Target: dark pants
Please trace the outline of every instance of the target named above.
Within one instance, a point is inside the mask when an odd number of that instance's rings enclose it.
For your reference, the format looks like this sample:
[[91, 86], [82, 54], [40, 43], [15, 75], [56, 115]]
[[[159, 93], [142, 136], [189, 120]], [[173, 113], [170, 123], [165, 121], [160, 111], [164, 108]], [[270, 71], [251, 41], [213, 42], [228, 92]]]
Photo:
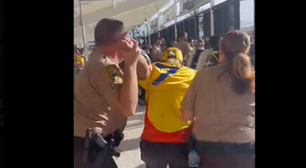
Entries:
[[243, 143], [239, 144], [215, 142], [201, 141], [196, 141], [195, 139], [194, 145], [195, 143], [195, 147], [198, 152], [202, 164], [199, 168], [255, 168], [255, 145], [252, 143]]
[[145, 98], [146, 90], [144, 89], [140, 86], [139, 87], [141, 91], [141, 95], [140, 93], [139, 98], [145, 102]]
[[247, 155], [212, 155], [200, 153], [199, 154], [202, 164], [199, 168], [255, 168], [255, 159], [253, 156]]
[[167, 168], [167, 164], [170, 168], [189, 168], [188, 163], [188, 149], [186, 143], [160, 143], [145, 141], [143, 140], [140, 142], [141, 158], [145, 163], [146, 164], [146, 168]]
[[[82, 163], [82, 159], [84, 151], [84, 147], [85, 139], [86, 138], [74, 137], [74, 168], [95, 168], [95, 166], [96, 165], [87, 163], [88, 164]], [[105, 150], [101, 152], [101, 154], [95, 159], [98, 159], [97, 162], [100, 162], [101, 167], [98, 168], [118, 168], [115, 162], [112, 157], [112, 152], [109, 150]]]

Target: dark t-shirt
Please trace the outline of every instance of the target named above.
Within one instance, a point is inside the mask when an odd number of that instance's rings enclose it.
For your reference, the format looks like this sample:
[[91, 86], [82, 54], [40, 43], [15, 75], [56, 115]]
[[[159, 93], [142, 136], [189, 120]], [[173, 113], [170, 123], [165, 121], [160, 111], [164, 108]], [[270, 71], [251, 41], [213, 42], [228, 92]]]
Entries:
[[192, 62], [190, 66], [190, 68], [195, 69], [200, 55], [204, 50], [199, 50], [197, 49], [193, 58]]

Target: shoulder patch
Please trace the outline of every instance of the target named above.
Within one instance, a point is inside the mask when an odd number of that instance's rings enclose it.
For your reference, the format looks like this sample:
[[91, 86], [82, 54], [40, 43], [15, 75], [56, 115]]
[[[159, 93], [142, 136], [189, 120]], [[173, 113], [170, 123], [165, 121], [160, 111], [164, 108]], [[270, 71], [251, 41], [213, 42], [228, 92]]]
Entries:
[[110, 65], [106, 66], [106, 72], [109, 78], [113, 81], [115, 82], [113, 83], [121, 83], [122, 81], [122, 79], [119, 68], [115, 65]]

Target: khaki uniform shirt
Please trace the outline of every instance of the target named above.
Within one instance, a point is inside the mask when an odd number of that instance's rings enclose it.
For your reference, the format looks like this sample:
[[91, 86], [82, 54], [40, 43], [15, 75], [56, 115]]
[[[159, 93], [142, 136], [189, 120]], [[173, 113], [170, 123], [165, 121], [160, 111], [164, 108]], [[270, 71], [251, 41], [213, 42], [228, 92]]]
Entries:
[[205, 68], [217, 65], [219, 62], [219, 52], [217, 51], [212, 50], [214, 49], [205, 49], [200, 55], [197, 63], [196, 70], [198, 70], [198, 71]]
[[120, 86], [122, 83], [122, 78], [121, 78], [123, 74], [119, 66], [115, 63], [108, 57], [101, 53], [96, 51], [89, 56], [89, 60], [86, 64], [83, 69], [75, 79], [74, 94], [74, 136], [85, 137], [85, 132], [87, 128], [98, 127], [102, 128], [103, 135], [107, 135], [111, 133], [120, 128], [124, 128], [128, 119], [122, 115], [119, 110], [117, 110], [110, 105], [110, 104], [118, 99]]
[[217, 81], [217, 79], [224, 69], [224, 64], [220, 63], [219, 65], [207, 68], [198, 72], [193, 82], [188, 89], [182, 102], [182, 108], [193, 113], [196, 118], [193, 127], [193, 133], [196, 139], [200, 141], [222, 142], [235, 143], [255, 142], [255, 93], [251, 93], [240, 95], [234, 93], [231, 87], [230, 77], [228, 73], [223, 73]]
[[175, 47], [181, 50], [183, 55], [184, 60], [185, 59], [189, 59], [190, 58], [186, 58], [189, 54], [189, 53], [193, 51], [193, 49], [190, 45], [189, 43], [182, 41], [179, 42], [175, 44], [174, 43], [174, 47]]

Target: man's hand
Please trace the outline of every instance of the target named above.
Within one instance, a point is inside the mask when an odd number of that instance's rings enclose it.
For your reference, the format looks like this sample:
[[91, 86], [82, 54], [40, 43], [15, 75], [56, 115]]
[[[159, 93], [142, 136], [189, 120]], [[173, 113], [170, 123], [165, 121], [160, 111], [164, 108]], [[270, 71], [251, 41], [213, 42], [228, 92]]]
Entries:
[[138, 61], [141, 54], [140, 55], [140, 50], [138, 46], [138, 42], [136, 40], [128, 38], [126, 35], [121, 41], [120, 48], [123, 55], [124, 56], [125, 64], [132, 65], [136, 65], [136, 64]]
[[99, 127], [96, 127], [92, 128], [93, 133], [97, 133], [101, 134], [102, 133], [102, 129]]

